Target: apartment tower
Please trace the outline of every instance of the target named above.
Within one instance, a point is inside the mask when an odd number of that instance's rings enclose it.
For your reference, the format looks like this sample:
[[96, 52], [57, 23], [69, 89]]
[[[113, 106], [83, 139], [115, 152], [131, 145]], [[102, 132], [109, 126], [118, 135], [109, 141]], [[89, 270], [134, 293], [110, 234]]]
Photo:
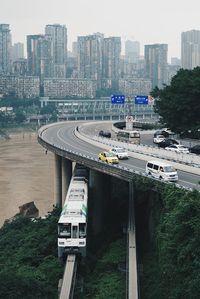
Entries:
[[103, 35], [99, 33], [95, 34], [86, 36], [79, 36], [77, 42], [77, 59], [78, 77], [80, 78], [96, 80], [98, 88], [100, 88], [101, 84], [102, 66], [102, 45]]
[[145, 71], [146, 77], [150, 79], [152, 83], [152, 84], [153, 89], [156, 85], [159, 88], [163, 88], [163, 84], [167, 84], [167, 68], [168, 64], [167, 61], [168, 45], [166, 44], [154, 44], [150, 45], [145, 45]]
[[51, 25], [46, 25], [45, 30], [45, 35], [51, 37], [53, 42], [53, 59], [54, 77], [57, 78], [64, 78], [66, 77], [67, 59], [67, 29], [65, 25], [55, 24]]
[[182, 32], [181, 37], [181, 62], [182, 68], [187, 69], [192, 69], [198, 66], [200, 66], [200, 31], [198, 30], [190, 30], [192, 31]]
[[11, 69], [11, 36], [9, 26], [9, 24], [0, 24], [0, 74], [2, 74], [6, 75], [10, 73]]
[[120, 63], [121, 43], [121, 38], [119, 37], [111, 37], [107, 38], [104, 38], [103, 42], [102, 69], [102, 79], [104, 80], [108, 80], [110, 81], [110, 85], [109, 87], [114, 89], [118, 89], [119, 85], [120, 69]]

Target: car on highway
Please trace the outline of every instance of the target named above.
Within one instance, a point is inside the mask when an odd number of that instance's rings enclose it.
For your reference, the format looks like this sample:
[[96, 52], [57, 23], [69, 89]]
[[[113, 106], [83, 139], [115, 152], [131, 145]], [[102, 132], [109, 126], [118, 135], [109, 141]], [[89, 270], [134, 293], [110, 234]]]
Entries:
[[171, 138], [166, 138], [165, 140], [158, 143], [158, 147], [163, 148], [164, 148], [173, 144], [178, 144], [180, 143], [176, 140]]
[[200, 153], [200, 145], [196, 145], [192, 147], [188, 150], [192, 153], [197, 154], [199, 155]]
[[169, 128], [163, 128], [162, 131], [161, 131], [164, 136], [167, 137], [175, 135], [174, 131], [173, 133]]
[[111, 138], [111, 132], [110, 131], [100, 130], [99, 132], [99, 136], [102, 137]]
[[105, 162], [109, 164], [118, 164], [119, 162], [119, 161], [118, 157], [114, 154], [110, 152], [104, 151], [100, 153], [99, 152], [98, 159]]
[[187, 154], [189, 153], [189, 149], [186, 147], [182, 145], [178, 144], [174, 144], [170, 145], [164, 148], [166, 149], [166, 150], [175, 152], [180, 153], [187, 153]]
[[123, 159], [128, 159], [128, 152], [124, 149], [120, 147], [113, 147], [115, 148], [111, 148], [110, 151], [111, 153], [115, 154], [118, 158], [118, 159], [122, 160]]
[[162, 179], [166, 181], [176, 181], [178, 180], [178, 176], [177, 171], [172, 165], [168, 164], [168, 162], [156, 160], [152, 160], [154, 161], [148, 161], [146, 164], [146, 173], [156, 178]]
[[158, 144], [166, 139], [165, 138], [163, 135], [157, 135], [153, 138], [153, 142], [157, 144]]

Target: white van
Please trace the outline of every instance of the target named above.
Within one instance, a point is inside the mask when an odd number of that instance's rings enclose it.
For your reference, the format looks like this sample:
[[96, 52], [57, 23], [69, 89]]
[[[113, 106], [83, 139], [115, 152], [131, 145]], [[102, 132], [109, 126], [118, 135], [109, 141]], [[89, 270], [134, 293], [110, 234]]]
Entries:
[[177, 181], [178, 179], [178, 175], [176, 169], [171, 165], [165, 162], [161, 161], [148, 161], [146, 165], [146, 173], [149, 175], [151, 175], [156, 178], [162, 179], [166, 181]]

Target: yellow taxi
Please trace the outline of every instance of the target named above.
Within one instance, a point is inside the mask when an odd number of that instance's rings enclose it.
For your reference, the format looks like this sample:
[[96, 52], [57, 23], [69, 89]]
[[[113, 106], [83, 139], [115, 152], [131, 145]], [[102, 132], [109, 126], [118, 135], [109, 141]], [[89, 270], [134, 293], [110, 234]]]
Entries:
[[119, 161], [118, 157], [114, 154], [110, 152], [104, 151], [102, 152], [98, 155], [99, 160], [103, 161], [110, 164], [118, 164], [119, 162]]

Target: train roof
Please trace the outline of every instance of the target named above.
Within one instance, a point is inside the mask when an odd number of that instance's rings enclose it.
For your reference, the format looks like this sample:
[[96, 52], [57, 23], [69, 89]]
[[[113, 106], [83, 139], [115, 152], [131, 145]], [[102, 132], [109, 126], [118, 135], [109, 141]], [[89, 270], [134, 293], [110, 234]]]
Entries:
[[67, 193], [66, 198], [61, 214], [59, 221], [59, 223], [73, 222], [79, 221], [80, 222], [85, 221], [85, 219], [87, 215], [87, 207], [88, 187], [86, 181], [84, 177], [74, 177], [71, 182]]
[[62, 211], [59, 221], [59, 223], [73, 222], [84, 222], [87, 216], [87, 206], [85, 203], [76, 201], [74, 202], [70, 202], [65, 204]]

